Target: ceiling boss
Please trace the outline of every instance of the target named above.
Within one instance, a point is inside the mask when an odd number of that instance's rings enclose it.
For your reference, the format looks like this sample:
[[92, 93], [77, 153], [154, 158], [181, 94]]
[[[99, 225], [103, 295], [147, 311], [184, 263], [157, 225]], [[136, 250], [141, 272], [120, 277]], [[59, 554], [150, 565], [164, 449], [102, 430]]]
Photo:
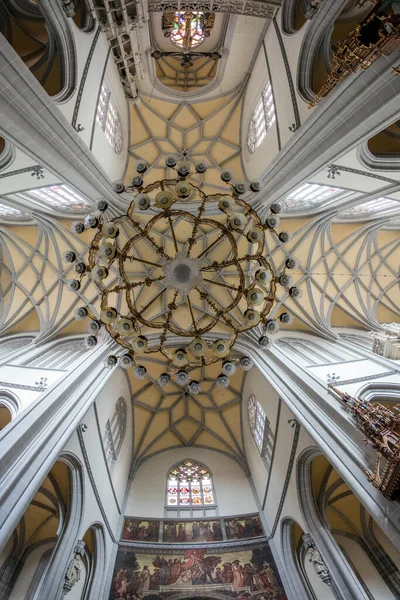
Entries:
[[[83, 222], [75, 222], [72, 229], [77, 234], [91, 228], [97, 229], [89, 248], [87, 266], [72, 250], [65, 253], [65, 260], [74, 262], [79, 278], [68, 280], [69, 289], [79, 292], [83, 277], [90, 277], [97, 287], [100, 300], [100, 311], [85, 307], [78, 308], [75, 313], [76, 319], [90, 318], [87, 345], [93, 348], [97, 343], [97, 335], [103, 327], [123, 351], [119, 357], [110, 355], [105, 364], [110, 368], [118, 364], [124, 368], [133, 368], [136, 378], [144, 377], [146, 370], [140, 363], [141, 355], [161, 352], [169, 361], [168, 373], [163, 373], [158, 380], [161, 386], [167, 385], [173, 374], [180, 385], [187, 386], [190, 393], [198, 393], [199, 382], [191, 380], [187, 369], [221, 362], [221, 372], [217, 379], [218, 386], [227, 387], [237, 364], [246, 371], [253, 365], [250, 358], [231, 353], [239, 334], [260, 325], [262, 333], [258, 343], [266, 349], [270, 343], [268, 336], [279, 329], [279, 321], [269, 316], [276, 300], [276, 285], [283, 286], [293, 298], [300, 294], [287, 270], [297, 267], [297, 261], [289, 256], [281, 273], [275, 273], [266, 255], [265, 236], [268, 231], [284, 244], [291, 236], [286, 232], [278, 233], [280, 205], [270, 205], [270, 214], [263, 223], [257, 213], [241, 196], [260, 190], [260, 183], [254, 180], [249, 187], [244, 183], [232, 180], [231, 172], [223, 171], [220, 176], [227, 186], [227, 192], [207, 195], [190, 179], [195, 174], [186, 163], [177, 165], [176, 157], [168, 156], [165, 165], [175, 172], [176, 176], [144, 185], [143, 176], [148, 166], [142, 160], [136, 163], [137, 174], [133, 177], [129, 186], [119, 183], [114, 184], [115, 192], [122, 193], [127, 191], [136, 193], [126, 213], [108, 221], [103, 214], [109, 207], [104, 199], [97, 202], [99, 214], [88, 215]], [[288, 324], [292, 319], [286, 311], [279, 315], [280, 322]], [[204, 174], [208, 166], [199, 162], [195, 167], [197, 174]], [[190, 212], [185, 205], [189, 200], [191, 204]]]

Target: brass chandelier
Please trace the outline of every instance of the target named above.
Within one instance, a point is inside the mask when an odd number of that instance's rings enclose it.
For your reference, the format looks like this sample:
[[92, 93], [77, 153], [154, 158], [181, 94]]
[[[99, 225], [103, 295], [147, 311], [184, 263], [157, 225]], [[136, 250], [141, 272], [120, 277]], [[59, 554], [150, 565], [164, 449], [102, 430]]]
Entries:
[[[246, 371], [252, 367], [252, 359], [233, 353], [233, 347], [239, 334], [257, 326], [261, 328], [260, 346], [267, 349], [271, 343], [268, 334], [276, 333], [279, 328], [278, 320], [269, 316], [276, 300], [276, 289], [278, 284], [286, 288], [292, 297], [300, 296], [300, 290], [292, 285], [292, 278], [286, 271], [297, 267], [297, 261], [289, 256], [282, 273], [276, 274], [266, 256], [265, 236], [268, 231], [283, 244], [291, 238], [287, 232], [278, 233], [280, 205], [273, 203], [264, 224], [254, 209], [240, 196], [261, 190], [259, 181], [253, 181], [249, 187], [240, 181], [233, 182], [231, 172], [223, 171], [220, 177], [227, 186], [227, 192], [208, 195], [193, 181], [194, 176], [205, 173], [207, 166], [203, 163], [196, 164], [195, 171], [185, 163], [177, 165], [176, 157], [168, 156], [165, 165], [176, 173], [176, 177], [159, 180], [145, 186], [142, 178], [148, 166], [143, 160], [136, 163], [137, 174], [133, 177], [129, 186], [119, 182], [113, 185], [116, 193], [135, 192], [126, 214], [107, 221], [104, 214], [108, 207], [106, 200], [97, 201], [98, 213], [89, 215], [81, 222], [73, 222], [72, 231], [79, 234], [88, 229], [97, 230], [90, 245], [87, 265], [71, 250], [65, 253], [64, 259], [75, 264], [77, 276], [67, 282], [68, 288], [78, 292], [84, 277], [90, 277], [97, 287], [100, 300], [100, 313], [83, 306], [74, 311], [77, 319], [89, 318], [89, 335], [85, 340], [87, 347], [94, 348], [100, 331], [103, 327], [123, 351], [119, 356], [111, 355], [104, 361], [107, 367], [133, 368], [135, 377], [140, 379], [146, 375], [146, 369], [141, 363], [141, 357], [160, 352], [169, 360], [168, 371], [159, 375], [158, 384], [163, 387], [167, 386], [172, 376], [193, 395], [201, 390], [199, 382], [191, 379], [187, 368], [200, 367], [221, 362], [221, 372], [216, 381], [220, 387], [227, 387], [237, 364]], [[286, 311], [278, 316], [281, 323], [289, 324], [292, 320]], [[209, 217], [208, 206], [220, 209], [217, 216]], [[145, 276], [135, 271], [136, 265], [145, 270]], [[197, 210], [186, 210], [187, 201]]]

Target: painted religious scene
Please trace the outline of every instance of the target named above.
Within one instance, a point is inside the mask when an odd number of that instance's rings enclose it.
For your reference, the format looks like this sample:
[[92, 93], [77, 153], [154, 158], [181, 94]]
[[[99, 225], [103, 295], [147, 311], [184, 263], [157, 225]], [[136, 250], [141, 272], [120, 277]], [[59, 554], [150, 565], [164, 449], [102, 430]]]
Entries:
[[238, 600], [287, 600], [271, 551], [267, 543], [255, 545], [247, 545], [238, 549], [222, 548], [206, 550], [194, 547], [181, 551], [164, 550], [160, 553], [140, 548], [121, 548], [118, 553], [109, 596], [109, 600], [137, 600], [143, 598], [150, 600], [173, 599], [175, 595], [188, 590], [188, 596], [196, 592], [196, 597], [207, 597], [207, 592], [216, 591]]
[[135, 541], [158, 542], [159, 538], [159, 520], [149, 520], [129, 519], [129, 518], [125, 520], [122, 536], [123, 540]]
[[189, 543], [211, 542], [222, 541], [223, 537], [221, 524], [221, 520], [215, 520], [181, 521], [164, 521], [163, 530], [163, 542], [168, 543]]
[[250, 516], [227, 519], [224, 520], [227, 537], [228, 540], [242, 539], [246, 539], [263, 536], [264, 532], [259, 516], [255, 515], [248, 515]]

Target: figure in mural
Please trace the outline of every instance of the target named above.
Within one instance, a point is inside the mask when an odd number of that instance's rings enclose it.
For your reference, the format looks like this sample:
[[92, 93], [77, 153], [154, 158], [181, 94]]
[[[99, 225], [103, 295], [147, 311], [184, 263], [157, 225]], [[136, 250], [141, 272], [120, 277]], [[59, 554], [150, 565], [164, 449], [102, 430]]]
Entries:
[[227, 536], [229, 540], [250, 538], [254, 537], [263, 536], [264, 534], [263, 528], [260, 520], [258, 516], [251, 516], [243, 518], [238, 518], [230, 519], [225, 521], [226, 526]]
[[172, 549], [166, 554], [152, 554], [142, 548], [119, 550], [109, 600], [168, 599], [181, 590], [216, 585], [234, 600], [286, 600], [268, 543], [262, 545], [250, 545], [239, 549], [223, 548], [218, 557], [211, 549], [190, 548], [178, 555]]
[[163, 542], [168, 543], [195, 543], [219, 541], [223, 541], [222, 529], [220, 520], [203, 520], [201, 521], [169, 521], [164, 522], [163, 533]]
[[122, 539], [132, 541], [152, 541], [157, 542], [159, 534], [159, 521], [145, 521], [133, 519], [125, 519], [124, 529], [123, 530]]

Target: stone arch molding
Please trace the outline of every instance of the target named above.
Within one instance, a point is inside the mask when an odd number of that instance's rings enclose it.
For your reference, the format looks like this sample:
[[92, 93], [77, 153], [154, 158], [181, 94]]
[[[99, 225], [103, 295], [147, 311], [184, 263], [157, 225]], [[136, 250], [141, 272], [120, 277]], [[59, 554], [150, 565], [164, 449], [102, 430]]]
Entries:
[[0, 406], [2, 405], [6, 407], [10, 412], [13, 420], [21, 410], [21, 402], [17, 395], [12, 392], [8, 390], [4, 390], [0, 388]]

